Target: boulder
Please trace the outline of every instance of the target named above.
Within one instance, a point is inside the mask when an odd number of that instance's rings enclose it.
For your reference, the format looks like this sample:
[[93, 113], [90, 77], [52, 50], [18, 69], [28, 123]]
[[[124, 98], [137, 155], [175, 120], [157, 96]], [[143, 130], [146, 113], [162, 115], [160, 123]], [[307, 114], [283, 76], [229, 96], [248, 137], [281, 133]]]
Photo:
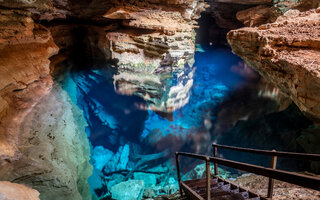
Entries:
[[[182, 179], [185, 180], [199, 179], [205, 177], [206, 175], [206, 168], [205, 164], [200, 164], [198, 165], [184, 175], [183, 175]], [[225, 179], [231, 177], [231, 173], [220, 168], [218, 168], [218, 172], [219, 176]], [[214, 170], [214, 166], [212, 163], [210, 166], [210, 170], [213, 175]]]
[[110, 191], [113, 199], [118, 200], [138, 200], [142, 197], [144, 189], [144, 181], [140, 180], [130, 180], [128, 181], [119, 183], [119, 184], [113, 186]]
[[92, 152], [91, 161], [94, 166], [97, 170], [101, 171], [106, 164], [113, 158], [114, 154], [113, 152], [101, 146], [96, 146], [93, 150]]
[[156, 185], [157, 181], [157, 176], [155, 174], [145, 173], [139, 172], [135, 172], [134, 175], [134, 180], [143, 180], [145, 184], [145, 187], [151, 187]]
[[41, 200], [39, 199], [39, 195], [40, 193], [36, 190], [32, 189], [26, 186], [21, 184], [13, 183], [6, 181], [0, 181], [0, 199], [3, 200]]

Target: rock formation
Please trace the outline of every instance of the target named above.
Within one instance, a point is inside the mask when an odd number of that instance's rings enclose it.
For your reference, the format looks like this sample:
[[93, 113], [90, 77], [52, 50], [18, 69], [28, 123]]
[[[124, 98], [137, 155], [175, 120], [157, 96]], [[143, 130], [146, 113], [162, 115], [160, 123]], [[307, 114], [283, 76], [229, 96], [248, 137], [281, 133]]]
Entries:
[[[109, 10], [103, 17], [112, 20], [120, 20], [125, 29], [118, 28], [114, 29], [99, 38], [106, 38], [97, 44], [102, 50], [107, 48], [110, 53], [106, 54], [109, 58], [117, 60], [118, 70], [118, 74], [114, 76], [114, 83], [116, 91], [122, 94], [130, 95], [134, 94], [143, 98], [149, 103], [152, 110], [164, 112], [172, 112], [176, 109], [181, 107], [187, 103], [189, 98], [188, 94], [192, 85], [192, 74], [185, 66], [192, 67], [195, 48], [195, 37], [194, 28], [196, 24], [195, 20], [204, 6], [203, 1], [175, 2], [170, 1], [164, 4], [152, 4], [147, 8], [143, 8], [131, 5], [123, 7], [117, 7]], [[168, 84], [172, 78], [180, 80], [175, 86]], [[168, 6], [179, 6], [179, 9], [168, 9]]]
[[144, 181], [142, 180], [130, 180], [128, 181], [119, 183], [111, 188], [112, 198], [118, 200], [126, 200], [141, 199], [144, 190]]
[[[0, 63], [1, 67], [0, 76], [0, 120], [0, 159], [1, 167], [0, 174], [1, 180], [7, 180], [31, 185], [39, 191], [41, 198], [50, 199], [90, 199], [87, 181], [91, 169], [88, 163], [89, 155], [89, 147], [84, 129], [85, 123], [81, 117], [81, 113], [75, 108], [75, 91], [68, 91], [70, 98], [64, 91], [70, 88], [64, 88], [65, 80], [58, 84], [53, 81], [53, 76], [66, 71], [63, 67], [70, 67], [65, 64], [67, 58], [77, 42], [72, 32], [79, 27], [85, 27], [88, 38], [85, 45], [91, 57], [103, 60], [115, 60], [118, 72], [114, 77], [116, 91], [122, 94], [137, 95], [148, 101], [151, 108], [157, 111], [171, 112], [187, 103], [193, 77], [193, 63], [196, 20], [204, 7], [204, 2], [192, 0], [184, 1], [177, 0], [169, 1], [109, 1], [99, 0], [90, 2], [67, 0], [58, 1], [44, 0], [34, 0], [30, 1], [20, 0], [9, 1], [4, 0], [0, 2], [1, 9], [0, 46]], [[68, 20], [75, 20], [75, 24], [67, 25], [57, 25], [48, 23], [46, 27], [38, 23], [57, 19]], [[127, 73], [135, 74], [134, 78], [128, 79]], [[172, 88], [171, 83], [176, 79], [177, 83]], [[131, 83], [133, 89], [129, 92], [128, 88]], [[61, 53], [55, 56], [60, 48]], [[60, 82], [57, 76], [55, 82]]]
[[40, 200], [39, 197], [39, 192], [24, 185], [13, 183], [6, 181], [0, 181], [0, 199], [3, 200], [21, 200], [19, 199], [28, 200]]
[[320, 56], [319, 51], [320, 9], [300, 13], [298, 10], [290, 10], [283, 16], [277, 19], [275, 23], [263, 25], [255, 28], [247, 28], [231, 31], [228, 35], [228, 40], [234, 52], [243, 58], [245, 62], [254, 68], [264, 77], [276, 85], [283, 92], [289, 96], [306, 115], [315, 121], [319, 123], [320, 113], [320, 73], [319, 64]]
[[[91, 113], [104, 126], [112, 130], [110, 137], [110, 149], [99, 147], [93, 148], [94, 154], [92, 161], [95, 166], [93, 178], [100, 177], [94, 192], [105, 195], [109, 191], [114, 198], [123, 199], [121, 192], [128, 178], [121, 174], [112, 175], [113, 181], [99, 180], [104, 173], [111, 173], [110, 169], [120, 171], [132, 164], [129, 148], [118, 135], [121, 131], [132, 130], [136, 122], [134, 118], [146, 118], [147, 113], [141, 114], [142, 110], [149, 108], [168, 118], [177, 109], [183, 107], [190, 101], [194, 106], [185, 110], [190, 115], [183, 127], [170, 122], [153, 124], [152, 117], [160, 117], [150, 110], [150, 120], [145, 122], [145, 126], [150, 128], [144, 134], [147, 139], [158, 136], [163, 125], [177, 125], [161, 133], [177, 132], [182, 133], [193, 125], [200, 125], [207, 130], [211, 129], [211, 117], [207, 112], [210, 106], [218, 103], [227, 90], [226, 86], [209, 81], [211, 73], [204, 71], [199, 75], [208, 83], [194, 87], [194, 99], [189, 98], [194, 79], [195, 30], [200, 14], [207, 6], [204, 0], [91, 0], [0, 0], [0, 180], [12, 181], [0, 184], [0, 190], [8, 186], [19, 187], [14, 183], [20, 183], [28, 185], [40, 192], [40, 198], [48, 200], [55, 199], [91, 199], [87, 180], [93, 170], [89, 163], [90, 155], [90, 147], [85, 129], [86, 123], [82, 112], [75, 105], [87, 104], [82, 109], [87, 117]], [[246, 28], [231, 32], [228, 37], [234, 51], [293, 100], [305, 114], [319, 122], [320, 116], [319, 41], [319, 9], [302, 13], [290, 11], [274, 23], [260, 26], [268, 22], [274, 22], [278, 16], [289, 8], [296, 7], [302, 11], [320, 5], [317, 0], [312, 1], [302, 0], [297, 4], [292, 0], [281, 1], [261, 0], [207, 0], [209, 7], [206, 12], [215, 19], [216, 31], [224, 33], [228, 30], [246, 26], [259, 27], [253, 28]], [[135, 95], [145, 100], [146, 104], [135, 105], [136, 112], [129, 113], [126, 109], [121, 109], [120, 119], [125, 115], [132, 121], [130, 125], [119, 128], [120, 124], [99, 100], [90, 97], [91, 87], [104, 82], [102, 77], [108, 75], [114, 80], [110, 91], [123, 95]], [[152, 197], [158, 194], [177, 190], [177, 185], [173, 177], [164, 177], [168, 166], [157, 166], [157, 175], [136, 171], [128, 174], [135, 179], [146, 179], [137, 183], [135, 198], [143, 196]], [[304, 142], [312, 139], [316, 129], [310, 128], [302, 134], [298, 142], [307, 151], [315, 151]], [[210, 139], [206, 136], [188, 139], [196, 144], [203, 144]], [[96, 70], [96, 66], [112, 69], [112, 75]], [[156, 148], [167, 148], [168, 140], [163, 140]], [[91, 71], [84, 76], [74, 73], [84, 69]], [[118, 145], [123, 146], [115, 153], [111, 149]], [[203, 101], [199, 101], [199, 96], [206, 96]], [[116, 161], [106, 164], [112, 157]], [[170, 139], [172, 145], [176, 140]], [[96, 164], [102, 159], [104, 163]], [[149, 190], [143, 191], [145, 185]], [[39, 194], [32, 190], [33, 195]], [[164, 157], [156, 155], [157, 159]]]
[[48, 29], [39, 24], [35, 23], [30, 12], [19, 10], [8, 10], [2, 9], [0, 19], [1, 23], [0, 34], [0, 107], [0, 179], [30, 185], [40, 192], [40, 197], [46, 199], [81, 199], [81, 195], [85, 199], [90, 199], [89, 190], [87, 180], [91, 173], [89, 162], [89, 145], [84, 129], [85, 123], [80, 124], [81, 112], [76, 109], [66, 93], [58, 86], [53, 86], [53, 81], [50, 71], [50, 62], [49, 58], [58, 53], [58, 48], [55, 44]]
[[18, 149], [19, 125], [30, 110], [40, 99], [50, 91], [52, 84], [52, 80], [49, 74], [50, 71], [49, 66], [50, 63], [49, 58], [58, 52], [58, 48], [53, 41], [50, 33], [46, 28], [41, 25], [34, 23], [29, 12], [15, 10], [1, 10], [0, 46], [0, 64], [1, 68], [0, 75], [0, 117], [1, 121], [0, 128], [1, 142], [0, 149], [0, 156], [1, 160], [13, 161], [19, 159], [21, 155]]

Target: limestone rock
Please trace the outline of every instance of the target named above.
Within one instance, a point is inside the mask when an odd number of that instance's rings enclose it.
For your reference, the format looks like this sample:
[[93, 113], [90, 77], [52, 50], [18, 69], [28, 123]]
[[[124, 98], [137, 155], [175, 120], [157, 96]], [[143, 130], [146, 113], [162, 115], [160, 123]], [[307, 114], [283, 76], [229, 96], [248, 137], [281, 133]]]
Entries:
[[[111, 20], [118, 20], [126, 29], [114, 26], [111, 31], [108, 26], [106, 29], [96, 28], [89, 30], [93, 35], [97, 35], [97, 39], [92, 41], [91, 46], [97, 46], [100, 51], [104, 54], [106, 59], [116, 61], [117, 73], [114, 77], [114, 85], [117, 92], [124, 95], [136, 95], [141, 97], [147, 101], [151, 109], [160, 112], [171, 112], [183, 106], [188, 102], [190, 89], [193, 84], [192, 77], [194, 73], [189, 73], [189, 68], [193, 66], [194, 61], [195, 43], [195, 33], [193, 29], [196, 23], [195, 19], [199, 17], [198, 13], [204, 9], [204, 5], [203, 1], [195, 1], [191, 0], [187, 2], [177, 1], [161, 2], [144, 7], [141, 7], [134, 4], [128, 4], [110, 9], [104, 14], [104, 18]], [[171, 82], [175, 75], [180, 83], [171, 88]], [[177, 6], [169, 10], [163, 5], [170, 4]]]
[[99, 146], [94, 149], [93, 154], [93, 165], [98, 169], [103, 170], [104, 173], [114, 172], [116, 171], [123, 170], [127, 169], [127, 167], [129, 160], [130, 146], [127, 144], [123, 146], [120, 146], [117, 152], [115, 153], [107, 149], [103, 149], [103, 147]]
[[153, 192], [155, 191], [149, 188], [148, 188], [146, 189], [145, 190], [143, 196], [145, 198], [152, 198], [156, 196], [155, 192]]
[[104, 148], [101, 146], [97, 146], [93, 149], [92, 154], [92, 162], [96, 169], [100, 170], [101, 171], [103, 167], [104, 167], [106, 163], [110, 161], [114, 155], [112, 151], [109, 150]]
[[55, 85], [53, 90], [53, 82], [50, 72], [50, 58], [58, 52], [58, 48], [55, 44], [48, 29], [41, 25], [34, 23], [30, 12], [19, 10], [8, 10], [2, 9], [0, 16], [1, 25], [0, 30], [0, 133], [0, 179], [30, 185], [40, 192], [40, 197], [44, 199], [91, 199], [87, 180], [91, 172], [91, 167], [89, 163], [89, 146], [86, 134], [84, 130], [85, 123], [80, 111], [76, 109], [74, 104], [60, 86]]
[[260, 25], [267, 23], [269, 19], [272, 12], [270, 7], [263, 5], [259, 5], [259, 6], [251, 8], [237, 12], [236, 16], [238, 20], [242, 22], [245, 26], [251, 26], [249, 27]]
[[128, 181], [119, 183], [119, 184], [113, 186], [111, 189], [112, 198], [116, 200], [138, 200], [142, 198], [144, 187], [144, 182], [141, 180], [130, 180]]
[[40, 200], [39, 197], [39, 192], [24, 185], [19, 184], [6, 181], [0, 181], [0, 199], [3, 200]]
[[9, 161], [20, 159], [21, 154], [18, 149], [19, 125], [30, 110], [38, 101], [50, 91], [53, 82], [49, 73], [50, 71], [49, 66], [50, 62], [49, 58], [58, 52], [58, 48], [53, 41], [50, 33], [46, 28], [41, 25], [34, 23], [29, 12], [14, 10], [1, 10], [0, 19], [1, 26], [0, 29], [0, 118], [1, 122], [0, 127], [0, 164], [5, 158]]
[[[202, 178], [206, 176], [205, 171], [206, 173], [206, 168], [205, 164], [200, 164], [196, 166], [191, 170], [185, 174], [184, 175], [182, 178], [183, 180], [187, 180], [198, 179]], [[218, 172], [219, 176], [225, 179], [228, 178], [232, 177], [231, 176], [230, 172], [224, 170], [220, 168], [218, 168]], [[214, 165], [210, 165], [210, 170], [213, 174], [214, 170]]]
[[296, 14], [291, 11], [278, 19], [275, 23], [263, 25], [256, 28], [247, 28], [231, 31], [228, 35], [228, 40], [234, 52], [244, 59], [247, 64], [255, 69], [268, 80], [275, 84], [279, 89], [290, 97], [305, 114], [316, 122], [320, 122], [320, 67], [320, 51], [319, 53], [320, 44], [319, 38], [320, 32], [320, 15], [319, 9]]
[[3, 162], [1, 166], [0, 175], [0, 179], [31, 185], [40, 192], [40, 198], [48, 200], [59, 199], [91, 199], [91, 195], [89, 192], [89, 187], [87, 180], [91, 173], [91, 167], [89, 163], [90, 156], [88, 140], [84, 129], [85, 123], [82, 114], [71, 101], [68, 95], [60, 87], [55, 85], [51, 92], [33, 107], [20, 125], [20, 131], [25, 134], [20, 135], [19, 142], [19, 149], [23, 155], [19, 159], [11, 162]]
[[154, 174], [145, 173], [141, 172], [135, 172], [133, 176], [134, 178], [132, 179], [137, 180], [143, 180], [145, 185], [145, 187], [151, 187], [156, 185], [157, 181], [157, 176]]

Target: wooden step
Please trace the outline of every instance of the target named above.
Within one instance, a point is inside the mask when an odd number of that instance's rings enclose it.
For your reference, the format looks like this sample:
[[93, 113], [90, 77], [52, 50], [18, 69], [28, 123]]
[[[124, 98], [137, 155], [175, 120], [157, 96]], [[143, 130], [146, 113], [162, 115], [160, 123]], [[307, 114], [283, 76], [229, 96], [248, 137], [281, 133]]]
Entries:
[[[211, 199], [218, 200], [265, 200], [265, 198], [262, 198], [258, 196], [258, 195], [244, 189], [232, 183], [221, 178], [212, 177], [210, 180], [210, 189]], [[199, 179], [184, 181], [184, 182], [188, 187], [200, 196], [206, 200], [207, 192], [206, 178], [201, 178], [203, 179]]]

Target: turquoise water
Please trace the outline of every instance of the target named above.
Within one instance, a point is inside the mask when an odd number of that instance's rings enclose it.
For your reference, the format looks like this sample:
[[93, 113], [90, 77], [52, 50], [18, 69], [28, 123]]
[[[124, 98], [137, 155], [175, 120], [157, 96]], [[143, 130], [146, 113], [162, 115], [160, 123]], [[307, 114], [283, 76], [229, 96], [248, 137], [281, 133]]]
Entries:
[[[136, 105], [149, 104], [141, 98], [134, 95], [130, 96], [117, 93], [114, 88], [113, 79], [114, 71], [107, 67], [102, 67], [90, 70], [90, 69], [73, 72], [73, 78], [78, 86], [78, 105], [84, 110], [86, 118], [88, 122], [87, 132], [93, 146], [102, 146], [111, 150], [116, 151], [120, 145], [131, 142], [150, 147], [150, 151], [163, 150], [163, 148], [153, 144], [160, 142], [167, 137], [182, 137], [184, 141], [187, 136], [194, 136], [195, 132], [202, 131], [208, 131], [213, 127], [209, 127], [216, 117], [211, 113], [215, 106], [222, 102], [224, 98], [245, 80], [242, 76], [232, 71], [232, 67], [238, 65], [241, 60], [236, 56], [227, 48], [217, 48], [207, 47], [205, 51], [196, 53], [194, 66], [190, 67], [190, 71], [194, 69], [193, 85], [189, 93], [190, 97], [188, 103], [181, 108], [172, 113], [171, 119], [166, 118], [149, 109], [147, 110], [137, 108]], [[175, 85], [177, 80], [172, 77], [171, 84]]]
[[[227, 95], [245, 81], [244, 77], [232, 71], [232, 67], [239, 65], [241, 59], [231, 53], [230, 49], [224, 47], [214, 48], [209, 46], [196, 53], [194, 66], [185, 66], [189, 73], [193, 73], [193, 85], [188, 93], [190, 97], [187, 104], [171, 113], [169, 118], [149, 109], [139, 109], [139, 105], [149, 104], [141, 98], [134, 95], [130, 96], [118, 94], [115, 90], [113, 76], [117, 73], [111, 67], [99, 66], [93, 69], [75, 70], [71, 74], [77, 86], [77, 99], [78, 105], [83, 111], [88, 124], [87, 131], [92, 147], [92, 163], [95, 168], [95, 173], [91, 180], [92, 192], [100, 196], [107, 194], [111, 187], [107, 179], [118, 179], [122, 181], [123, 177], [116, 177], [112, 173], [116, 171], [135, 168], [138, 162], [136, 156], [141, 155], [159, 155], [154, 159], [144, 165], [140, 169], [147, 170], [157, 168], [158, 171], [167, 170], [166, 175], [175, 179], [174, 165], [171, 158], [175, 151], [185, 151], [201, 153], [207, 153], [211, 140], [211, 133], [215, 119], [214, 108], [222, 102]], [[190, 80], [178, 80], [178, 76], [174, 76], [165, 82], [175, 85], [179, 82], [185, 83]], [[165, 184], [165, 178], [159, 178], [152, 186]], [[118, 156], [122, 159], [112, 159]], [[119, 173], [123, 176], [128, 174]]]
[[[275, 105], [274, 101], [258, 95], [259, 91], [257, 84], [259, 80], [259, 76], [244, 65], [240, 58], [233, 54], [230, 49], [225, 47], [197, 46], [198, 50], [195, 55], [195, 64], [191, 66], [185, 66], [184, 76], [178, 76], [174, 74], [164, 82], [166, 88], [174, 87], [180, 84], [184, 86], [193, 81], [191, 89], [186, 92], [188, 102], [180, 108], [171, 113], [166, 114], [147, 109], [151, 103], [136, 95], [123, 95], [117, 92], [113, 77], [119, 73], [112, 67], [98, 64], [91, 69], [73, 70], [71, 74], [77, 88], [77, 104], [84, 111], [84, 115], [88, 123], [86, 130], [92, 146], [91, 151], [92, 157], [91, 162], [94, 167], [93, 175], [89, 180], [91, 192], [99, 197], [108, 196], [114, 186], [129, 179], [138, 180], [144, 179], [144, 189], [151, 188], [158, 194], [174, 193], [177, 189], [176, 174], [173, 156], [175, 151], [183, 151], [206, 154], [210, 153], [210, 143], [215, 142], [256, 147], [256, 141], [264, 135], [252, 136], [252, 142], [246, 139], [245, 129], [239, 133], [233, 128], [230, 133], [225, 134], [224, 121], [238, 120], [242, 114], [248, 118], [254, 113], [258, 115], [267, 113], [268, 107]], [[186, 173], [200, 163], [186, 160], [182, 162], [189, 165], [182, 170]], [[269, 135], [266, 141], [278, 141], [278, 135]], [[272, 147], [270, 142], [257, 147], [264, 148]], [[245, 157], [254, 161], [261, 158], [241, 156], [235, 158]], [[287, 146], [278, 142], [273, 144], [282, 147]], [[228, 156], [231, 154], [220, 152], [221, 156]], [[296, 129], [285, 127], [286, 130]]]

